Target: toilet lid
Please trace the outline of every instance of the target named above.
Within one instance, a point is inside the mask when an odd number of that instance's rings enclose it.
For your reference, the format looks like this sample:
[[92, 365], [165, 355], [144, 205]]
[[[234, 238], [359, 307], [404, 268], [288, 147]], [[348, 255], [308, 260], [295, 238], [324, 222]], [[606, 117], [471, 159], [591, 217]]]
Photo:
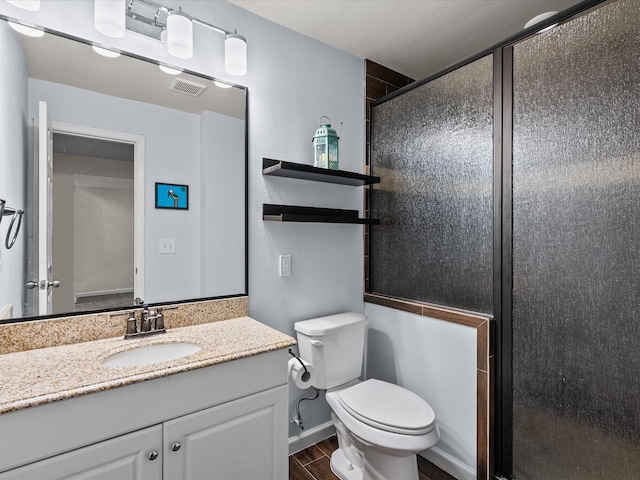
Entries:
[[386, 431], [411, 435], [419, 435], [426, 434], [434, 428], [435, 420], [435, 415], [429, 404], [416, 394], [400, 386], [374, 379], [370, 379], [341, 391], [338, 394], [341, 405], [352, 415], [361, 421], [369, 425]]

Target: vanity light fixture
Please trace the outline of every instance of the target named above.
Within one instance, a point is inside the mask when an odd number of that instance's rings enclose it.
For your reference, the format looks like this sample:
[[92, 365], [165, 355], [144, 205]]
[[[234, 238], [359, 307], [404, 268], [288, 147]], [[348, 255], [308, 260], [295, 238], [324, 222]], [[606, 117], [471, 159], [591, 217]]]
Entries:
[[124, 36], [125, 30], [125, 22], [126, 0], [94, 0], [94, 26], [100, 33], [113, 38], [120, 38]]
[[38, 38], [43, 36], [45, 32], [41, 30], [21, 24], [10, 21], [8, 23], [11, 28], [20, 33], [27, 36], [34, 37]]
[[183, 70], [170, 67], [163, 65], [159, 65], [159, 69], [163, 72], [172, 75], [177, 75], [181, 73], [183, 72], [181, 71]]
[[30, 11], [38, 11], [40, 8], [41, 0], [7, 0], [7, 3], [22, 9]]
[[227, 34], [224, 44], [225, 44], [225, 71], [231, 75], [242, 76], [246, 74], [247, 70], [247, 46], [246, 39], [242, 36], [235, 33], [231, 34]]
[[213, 81], [213, 82], [217, 87], [225, 89], [233, 87], [231, 86], [233, 85], [216, 80]]
[[[524, 28], [526, 29], [535, 25], [559, 13], [558, 11], [549, 11], [536, 16], [531, 19], [526, 23]], [[538, 34], [548, 31], [556, 27], [559, 23], [554, 23], [536, 32]]]
[[121, 55], [120, 54], [120, 53], [116, 51], [107, 49], [93, 45], [92, 46], [93, 50], [97, 53], [105, 57], [110, 58], [115, 58]]
[[177, 58], [185, 59], [192, 58], [193, 54], [193, 24], [190, 18], [182, 12], [181, 6], [177, 11], [171, 11], [166, 21], [167, 43], [168, 52], [172, 55]]
[[225, 70], [228, 74], [236, 76], [245, 75], [247, 71], [247, 41], [242, 35], [216, 26], [193, 17], [184, 12], [181, 7], [176, 10], [155, 3], [149, 0], [94, 0], [96, 11], [98, 10], [98, 2], [109, 4], [125, 2], [125, 8], [124, 15], [119, 13], [120, 18], [124, 16], [125, 29], [147, 36], [166, 43], [169, 53], [178, 58], [185, 59], [192, 58], [194, 51], [193, 31], [194, 25], [202, 26], [224, 36]]

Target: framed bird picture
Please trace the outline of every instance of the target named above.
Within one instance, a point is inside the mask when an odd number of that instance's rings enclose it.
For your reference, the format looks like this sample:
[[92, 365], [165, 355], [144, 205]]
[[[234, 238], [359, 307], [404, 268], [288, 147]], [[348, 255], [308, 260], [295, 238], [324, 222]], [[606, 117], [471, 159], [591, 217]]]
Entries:
[[165, 183], [155, 182], [155, 209], [162, 209], [188, 210], [188, 193], [189, 187], [185, 185]]

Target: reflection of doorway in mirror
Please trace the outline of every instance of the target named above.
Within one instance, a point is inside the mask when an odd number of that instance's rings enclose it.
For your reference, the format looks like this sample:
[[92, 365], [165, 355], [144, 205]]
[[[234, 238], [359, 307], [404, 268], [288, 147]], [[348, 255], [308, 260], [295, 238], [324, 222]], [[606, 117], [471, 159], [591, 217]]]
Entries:
[[60, 280], [60, 287], [53, 290], [53, 313], [96, 310], [131, 304], [136, 296], [142, 296], [143, 258], [138, 258], [143, 246], [144, 208], [137, 209], [138, 196], [143, 198], [144, 177], [138, 173], [144, 172], [144, 138], [115, 132], [58, 124], [54, 120], [53, 231], [53, 277]]

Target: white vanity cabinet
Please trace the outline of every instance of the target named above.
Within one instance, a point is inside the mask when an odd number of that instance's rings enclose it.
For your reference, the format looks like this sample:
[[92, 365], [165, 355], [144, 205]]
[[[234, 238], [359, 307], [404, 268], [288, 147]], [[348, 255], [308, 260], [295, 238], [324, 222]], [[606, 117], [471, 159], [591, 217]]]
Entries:
[[288, 477], [288, 462], [286, 472], [282, 472], [274, 453], [280, 440], [279, 433], [284, 423], [286, 427], [287, 387], [280, 387], [170, 421], [164, 424], [164, 461], [163, 465], [164, 479], [214, 479], [227, 480], [263, 479], [280, 480]]
[[155, 426], [108, 440], [43, 460], [0, 474], [0, 480], [33, 480], [56, 479], [93, 480], [153, 480], [162, 478], [162, 464], [159, 452], [162, 440], [162, 426]]
[[0, 415], [0, 480], [31, 480], [72, 478], [78, 480], [148, 479], [185, 480], [245, 479], [278, 480], [288, 477], [287, 411], [288, 407], [288, 391], [286, 375], [287, 350], [279, 350], [182, 373]]

